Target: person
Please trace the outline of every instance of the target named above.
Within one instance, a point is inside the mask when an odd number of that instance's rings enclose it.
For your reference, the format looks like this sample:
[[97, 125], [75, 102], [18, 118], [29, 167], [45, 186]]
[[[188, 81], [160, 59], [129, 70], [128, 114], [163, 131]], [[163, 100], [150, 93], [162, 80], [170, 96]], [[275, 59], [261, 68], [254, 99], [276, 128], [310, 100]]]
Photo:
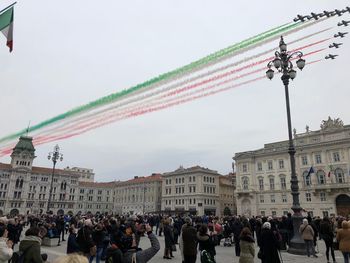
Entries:
[[172, 255], [172, 246], [175, 245], [173, 233], [173, 230], [170, 224], [170, 219], [168, 218], [165, 220], [164, 221], [163, 225], [164, 239], [165, 243], [164, 254], [163, 258], [166, 259], [171, 259]]
[[79, 246], [77, 242], [77, 229], [76, 229], [73, 224], [69, 229], [69, 233], [67, 245], [67, 254], [76, 253], [78, 253], [80, 251]]
[[[215, 242], [212, 237], [208, 233], [208, 228], [206, 224], [204, 224], [200, 226], [198, 231], [197, 234], [197, 238], [200, 252], [206, 251], [209, 255], [211, 260], [215, 262], [215, 257], [216, 253], [215, 246], [216, 245]], [[203, 261], [201, 257], [201, 263]]]
[[[124, 253], [123, 258], [123, 262], [126, 263], [131, 263], [135, 262], [140, 263], [145, 263], [151, 260], [156, 253], [160, 250], [160, 246], [159, 242], [157, 238], [152, 232], [152, 230], [149, 224], [145, 224], [145, 230], [149, 239], [151, 243], [151, 247], [147, 249], [143, 250], [139, 250], [137, 247], [137, 243], [136, 239], [135, 234], [132, 234], [132, 240], [128, 239], [126, 240], [130, 240], [130, 244], [123, 244], [129, 249]], [[127, 243], [129, 242], [125, 242], [123, 243]]]
[[184, 263], [194, 263], [196, 262], [197, 254], [197, 233], [196, 229], [192, 226], [192, 220], [188, 215], [185, 219], [185, 223], [182, 227], [180, 239], [180, 245], [183, 257], [183, 259]]
[[20, 242], [19, 249], [23, 254], [24, 256], [24, 263], [43, 263], [44, 261], [42, 257], [40, 248], [42, 239], [46, 234], [46, 229], [42, 227], [41, 228], [37, 227], [33, 227], [28, 229], [25, 233], [25, 235], [24, 239]]
[[242, 230], [240, 237], [240, 247], [241, 251], [240, 256], [239, 263], [254, 263], [255, 252], [254, 243], [255, 242], [253, 237], [252, 233], [248, 227], [244, 227]]
[[7, 261], [11, 259], [13, 252], [12, 248], [13, 244], [12, 240], [8, 240], [7, 238], [8, 232], [5, 225], [0, 225], [0, 263], [6, 263]]
[[95, 245], [96, 245], [97, 249], [96, 254], [96, 263], [100, 263], [104, 246], [104, 240], [106, 236], [106, 233], [104, 227], [101, 223], [98, 223], [92, 233], [92, 237]]
[[80, 248], [80, 251], [88, 258], [90, 263], [94, 260], [93, 259], [95, 253], [92, 253], [94, 249], [95, 245], [92, 238], [92, 222], [90, 219], [86, 219], [84, 223], [84, 226], [79, 229], [77, 238], [77, 242]]
[[350, 253], [350, 221], [347, 222], [345, 219], [342, 223], [342, 228], [337, 230], [337, 234], [336, 238], [339, 243], [339, 249], [342, 253], [344, 258], [344, 263], [349, 263]]
[[52, 262], [54, 263], [88, 263], [88, 259], [86, 257], [76, 254], [72, 254], [68, 255], [59, 257]]
[[335, 257], [333, 244], [334, 234], [331, 221], [330, 221], [328, 217], [324, 217], [320, 224], [320, 229], [319, 233], [321, 238], [324, 240], [326, 247], [326, 253], [327, 263], [329, 263], [329, 251], [331, 251], [331, 255], [334, 263], [335, 261], [336, 263]]
[[271, 225], [269, 222], [265, 222], [262, 226], [261, 235], [260, 234], [260, 239], [258, 242], [260, 249], [259, 253], [261, 258], [261, 262], [264, 263], [280, 263], [279, 253], [278, 249], [279, 247], [279, 243], [275, 235], [271, 229]]
[[303, 222], [299, 229], [299, 232], [306, 245], [306, 248], [307, 256], [310, 257], [310, 254], [317, 258], [317, 256], [315, 252], [314, 241], [314, 236], [315, 234], [313, 229], [311, 225], [309, 225], [308, 221], [309, 220], [305, 218], [304, 217]]
[[240, 249], [239, 240], [240, 234], [243, 228], [243, 224], [241, 222], [239, 218], [235, 218], [233, 225], [233, 230], [235, 246], [235, 254], [238, 258], [240, 255]]

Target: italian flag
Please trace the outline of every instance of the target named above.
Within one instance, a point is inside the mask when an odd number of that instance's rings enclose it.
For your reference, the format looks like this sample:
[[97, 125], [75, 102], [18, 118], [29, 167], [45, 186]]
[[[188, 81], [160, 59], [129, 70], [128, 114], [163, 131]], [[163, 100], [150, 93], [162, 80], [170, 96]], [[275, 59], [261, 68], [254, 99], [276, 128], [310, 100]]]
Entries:
[[5, 44], [9, 47], [9, 51], [12, 52], [13, 46], [13, 23], [14, 11], [12, 6], [11, 8], [0, 14], [0, 31], [4, 34], [7, 39], [7, 44]]

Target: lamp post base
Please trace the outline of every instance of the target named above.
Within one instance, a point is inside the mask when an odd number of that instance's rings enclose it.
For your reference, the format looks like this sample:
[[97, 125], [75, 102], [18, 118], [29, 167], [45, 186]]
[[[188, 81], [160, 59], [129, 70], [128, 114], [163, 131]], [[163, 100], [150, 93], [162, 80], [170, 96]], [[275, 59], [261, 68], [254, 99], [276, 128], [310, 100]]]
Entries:
[[288, 249], [288, 253], [292, 254], [301, 255], [305, 255], [307, 254], [306, 249], [306, 245], [299, 232], [299, 229], [302, 223], [303, 217], [301, 214], [302, 213], [295, 213], [292, 215], [293, 229], [294, 233], [293, 237], [290, 242], [290, 245]]

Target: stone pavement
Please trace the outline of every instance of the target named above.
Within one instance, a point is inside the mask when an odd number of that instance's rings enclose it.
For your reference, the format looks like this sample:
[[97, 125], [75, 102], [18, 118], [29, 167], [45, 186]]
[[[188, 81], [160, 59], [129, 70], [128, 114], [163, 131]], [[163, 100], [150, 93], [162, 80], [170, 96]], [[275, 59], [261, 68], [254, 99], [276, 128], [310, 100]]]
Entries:
[[[283, 262], [306, 263], [304, 262], [316, 263], [327, 262], [325, 255], [325, 247], [324, 243], [321, 239], [318, 243], [320, 253], [318, 254], [318, 258], [303, 256], [292, 255], [286, 252], [281, 252]], [[239, 258], [234, 256], [234, 247], [225, 247], [222, 245], [217, 247], [216, 248], [217, 254], [216, 259], [217, 263], [232, 263], [239, 262]], [[161, 249], [154, 257], [150, 262], [153, 263], [166, 262], [177, 263], [181, 263], [181, 255], [179, 250], [174, 253], [174, 258], [170, 260], [164, 259], [163, 260], [164, 236], [158, 237], [161, 245]], [[61, 246], [53, 247], [42, 247], [42, 253], [47, 253], [49, 256], [49, 261], [52, 262], [55, 258], [66, 254], [66, 242], [62, 242]], [[143, 249], [147, 248], [151, 245], [147, 237], [143, 237], [140, 244]], [[343, 258], [341, 252], [335, 250], [336, 259], [339, 263], [343, 262]], [[256, 256], [255, 262], [261, 262]], [[200, 262], [198, 257], [197, 262]], [[256, 247], [256, 254], [258, 250]]]

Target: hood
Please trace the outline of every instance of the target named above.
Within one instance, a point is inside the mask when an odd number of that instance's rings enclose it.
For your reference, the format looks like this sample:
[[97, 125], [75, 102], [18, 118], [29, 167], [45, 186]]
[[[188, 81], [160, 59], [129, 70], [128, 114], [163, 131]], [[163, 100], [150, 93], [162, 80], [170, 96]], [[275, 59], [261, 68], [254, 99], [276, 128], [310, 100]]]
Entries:
[[207, 234], [203, 235], [200, 235], [200, 233], [197, 233], [197, 239], [200, 241], [205, 241], [209, 240], [209, 236]]
[[342, 223], [342, 228], [345, 229], [349, 229], [349, 221], [348, 223], [345, 219]]
[[41, 243], [41, 238], [36, 236], [25, 236], [21, 242], [20, 243], [20, 250], [25, 250], [30, 247], [34, 244], [39, 244], [40, 247]]

